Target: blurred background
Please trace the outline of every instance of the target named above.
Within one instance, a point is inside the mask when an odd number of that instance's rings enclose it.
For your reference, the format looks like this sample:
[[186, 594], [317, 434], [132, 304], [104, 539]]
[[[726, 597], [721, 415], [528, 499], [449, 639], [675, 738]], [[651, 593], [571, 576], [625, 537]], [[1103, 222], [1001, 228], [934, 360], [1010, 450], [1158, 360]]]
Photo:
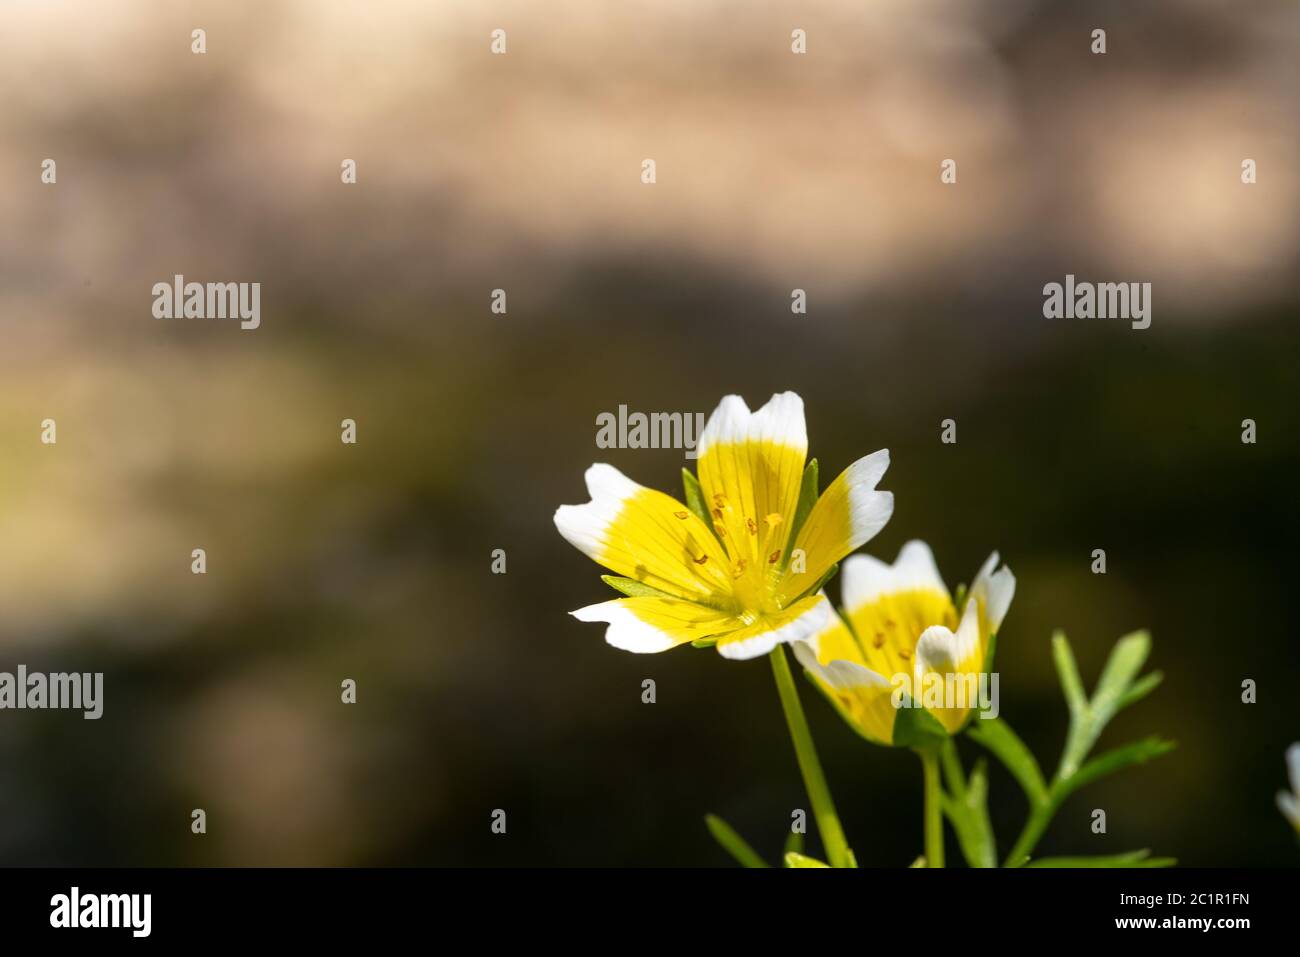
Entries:
[[[0, 11], [0, 670], [104, 671], [105, 715], [0, 711], [0, 863], [106, 865], [726, 865], [701, 820], [715, 811], [775, 860], [793, 809], [807, 806], [766, 661], [728, 662], [708, 650], [629, 656], [565, 613], [613, 594], [551, 525], [556, 505], [586, 501], [581, 473], [597, 459], [677, 494], [681, 451], [597, 449], [595, 417], [616, 410], [708, 412], [731, 391], [757, 405], [784, 388], [805, 396], [812, 453], [828, 479], [861, 454], [889, 447], [896, 515], [866, 551], [888, 560], [913, 536], [930, 541], [950, 586], [968, 580], [996, 547], [1020, 582], [999, 642], [1002, 712], [1050, 772], [1067, 730], [1048, 637], [1065, 628], [1090, 686], [1118, 637], [1146, 626], [1165, 685], [1114, 722], [1101, 746], [1156, 732], [1180, 742], [1175, 754], [1094, 785], [1065, 804], [1040, 853], [1105, 853], [1147, 847], [1191, 865], [1296, 865], [1300, 850], [1274, 805], [1287, 744], [1300, 738], [1300, 654], [1295, 633], [1300, 223], [1300, 6], [1294, 3], [839, 0], [761, 5], [673, 0], [652, 3], [76, 2], [9, 0]], [[805, 704], [850, 840], [863, 864], [903, 866], [921, 851], [920, 771], [912, 754], [866, 746], [802, 683]], [[152, 319], [152, 285], [180, 273], [193, 280], [262, 283], [262, 326]], [[1042, 286], [1064, 278], [1153, 283], [1153, 326], [1043, 319]], [[1024, 818], [1018, 787], [995, 770], [991, 810], [1003, 853]], [[958, 160], [958, 185], [939, 184], [942, 159]], [[58, 420], [58, 445], [38, 441], [43, 418]], [[808, 290], [808, 315], [790, 314], [793, 288]], [[355, 447], [338, 440], [343, 417], [359, 423]], [[1092, 808], [1107, 809], [1109, 833], [1090, 833]], [[492, 289], [508, 291], [508, 315], [489, 312]], [[958, 421], [957, 445], [939, 443], [943, 418]], [[191, 835], [190, 810], [207, 811], [208, 834]], [[190, 574], [194, 547], [207, 549], [208, 574]], [[494, 28], [507, 30], [507, 55], [488, 52]], [[1243, 158], [1258, 162], [1258, 184], [1239, 182]], [[344, 678], [357, 680], [358, 704], [339, 703]], [[1108, 574], [1091, 574], [1092, 549], [1107, 550]], [[808, 55], [789, 52], [794, 28], [807, 31]], [[57, 185], [41, 184], [42, 159], [57, 160]], [[658, 183], [641, 185], [642, 159], [656, 159]], [[1257, 420], [1258, 444], [1241, 443], [1242, 419]], [[1258, 681], [1258, 704], [1240, 703], [1244, 679]], [[1107, 54], [1089, 52], [1096, 27], [1107, 29]], [[657, 681], [658, 703], [641, 704], [643, 679]], [[357, 161], [357, 185], [339, 182], [346, 158]], [[507, 811], [507, 835], [489, 832], [496, 808]], [[495, 548], [507, 551], [507, 574], [490, 573]], [[207, 53], [190, 52], [194, 28], [206, 29]]]

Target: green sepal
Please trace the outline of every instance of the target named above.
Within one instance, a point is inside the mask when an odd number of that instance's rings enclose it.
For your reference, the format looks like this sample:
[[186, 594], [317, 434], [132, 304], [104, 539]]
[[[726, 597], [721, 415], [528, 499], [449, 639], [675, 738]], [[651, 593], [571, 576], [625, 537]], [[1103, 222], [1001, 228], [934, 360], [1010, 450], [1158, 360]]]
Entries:
[[790, 529], [787, 540], [792, 550], [798, 534], [817, 500], [820, 494], [819, 485], [819, 468], [817, 459], [813, 458], [808, 463], [803, 473], [795, 514]]
[[708, 638], [692, 640], [691, 644], [693, 648], [701, 649], [704, 648], [711, 648], [715, 646], [718, 640], [715, 636], [714, 638]]
[[905, 695], [895, 717], [892, 744], [897, 747], [905, 747], [917, 749], [936, 748], [941, 746], [949, 739], [949, 735], [939, 720], [922, 707], [914, 706], [911, 699]]
[[698, 479], [689, 469], [682, 468], [682, 477], [686, 502], [688, 507], [706, 526], [716, 536], [711, 516]]
[[765, 868], [770, 867], [753, 849], [726, 821], [714, 814], [705, 814], [705, 823], [710, 833], [721, 847], [729, 853], [738, 863], [747, 868]]
[[664, 598], [681, 601], [680, 597], [654, 588], [636, 580], [620, 576], [606, 575], [601, 575], [601, 580], [616, 590], [629, 597], [651, 597]]
[[953, 603], [959, 622], [964, 612], [965, 603], [969, 595], [968, 589], [966, 583], [962, 583], [957, 586], [953, 596]]
[[812, 588], [799, 597], [803, 598], [807, 595], [813, 595], [819, 593], [824, 587], [838, 572], [839, 564], [835, 562]]

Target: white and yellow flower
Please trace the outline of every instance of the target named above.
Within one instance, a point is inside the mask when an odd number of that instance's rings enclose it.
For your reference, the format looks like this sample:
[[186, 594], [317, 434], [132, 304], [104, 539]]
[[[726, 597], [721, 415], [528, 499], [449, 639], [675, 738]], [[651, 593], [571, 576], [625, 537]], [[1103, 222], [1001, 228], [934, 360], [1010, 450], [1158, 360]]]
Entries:
[[1292, 744], [1286, 751], [1286, 760], [1291, 791], [1279, 791], [1277, 795], [1277, 803], [1280, 811], [1300, 835], [1300, 742]]
[[799, 641], [822, 631], [835, 614], [827, 599], [815, 589], [835, 564], [875, 535], [892, 515], [893, 494], [875, 490], [888, 465], [888, 452], [883, 450], [855, 461], [829, 485], [794, 532], [805, 468], [807, 438], [802, 399], [792, 391], [776, 395], [755, 413], [737, 396], [726, 396], [708, 421], [698, 446], [698, 478], [702, 500], [690, 508], [668, 495], [637, 484], [609, 465], [595, 464], [585, 474], [591, 502], [557, 509], [554, 521], [563, 537], [598, 563], [638, 584], [638, 593], [573, 611], [578, 620], [607, 622], [606, 640], [617, 648], [634, 652], [660, 652], [691, 641], [715, 642], [718, 652], [728, 658], [745, 659], [763, 655], [781, 643]]
[[[997, 570], [998, 553], [991, 555], [974, 579], [961, 615], [938, 570], [931, 549], [920, 540], [905, 544], [892, 566], [868, 556], [854, 556], [844, 563], [840, 573], [845, 620], [835, 615], [823, 629], [793, 647], [797, 658], [847, 722], [865, 738], [882, 744], [894, 744], [899, 705], [925, 705], [922, 690], [942, 684], [972, 689], [986, 670], [993, 639], [1014, 596], [1015, 578], [1006, 566]], [[965, 707], [947, 700], [925, 708], [949, 735], [958, 731], [968, 718], [973, 702], [967, 697]], [[894, 692], [905, 684], [910, 693], [905, 699]], [[948, 682], [949, 674], [960, 681]]]

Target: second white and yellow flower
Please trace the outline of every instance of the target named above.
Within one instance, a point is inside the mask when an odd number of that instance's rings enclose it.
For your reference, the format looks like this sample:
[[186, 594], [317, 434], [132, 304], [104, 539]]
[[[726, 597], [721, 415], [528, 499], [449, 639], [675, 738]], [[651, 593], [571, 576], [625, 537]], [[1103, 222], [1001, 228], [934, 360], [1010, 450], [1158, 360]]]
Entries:
[[[1014, 595], [1015, 579], [1008, 567], [998, 568], [997, 552], [990, 556], [975, 578], [961, 613], [941, 577], [929, 546], [914, 540], [904, 546], [892, 566], [869, 556], [855, 556], [844, 563], [840, 576], [845, 619], [835, 616], [817, 633], [794, 647], [796, 657], [847, 722], [865, 738], [881, 744], [896, 744], [895, 728], [901, 706], [925, 709], [949, 735], [961, 729], [977, 702], [971, 695], [987, 669], [991, 645]], [[959, 689], [958, 700], [942, 698], [929, 705], [924, 688]], [[903, 685], [909, 694], [898, 694]]]

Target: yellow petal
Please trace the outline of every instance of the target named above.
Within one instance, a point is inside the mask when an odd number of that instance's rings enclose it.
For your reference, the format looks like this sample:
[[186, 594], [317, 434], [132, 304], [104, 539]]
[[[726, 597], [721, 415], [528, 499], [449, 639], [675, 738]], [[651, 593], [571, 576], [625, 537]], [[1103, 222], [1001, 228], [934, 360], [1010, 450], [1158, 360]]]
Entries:
[[732, 590], [727, 556], [705, 524], [685, 506], [666, 494], [638, 485], [611, 466], [596, 463], [585, 473], [591, 501], [583, 505], [559, 507], [554, 518], [558, 530], [570, 543], [607, 568], [672, 595], [716, 604], [730, 596]]
[[952, 629], [958, 622], [949, 596], [942, 592], [918, 589], [882, 596], [870, 604], [857, 607], [848, 612], [849, 619], [860, 640], [865, 664], [888, 677], [898, 673], [910, 674], [913, 668], [917, 643], [926, 629], [934, 625], [943, 625]]
[[894, 722], [897, 713], [891, 699], [893, 689], [889, 679], [866, 666], [857, 642], [838, 616], [834, 616], [825, 629], [810, 639], [793, 645], [796, 657], [848, 724], [868, 740], [887, 745], [892, 742]]
[[934, 624], [956, 629], [958, 622], [956, 612], [928, 546], [919, 541], [911, 541], [904, 545], [894, 563], [889, 565], [871, 556], [856, 554], [843, 563], [840, 575], [845, 612], [861, 645], [865, 665], [891, 679], [897, 674], [912, 675], [916, 644], [925, 630]]
[[732, 563], [742, 571], [775, 579], [782, 560], [797, 503], [807, 449], [807, 440], [802, 399], [793, 392], [778, 394], [753, 414], [739, 396], [726, 396], [706, 425], [699, 444], [698, 472], [701, 488]]
[[615, 648], [638, 653], [654, 653], [668, 650], [686, 642], [713, 637], [720, 633], [736, 629], [741, 623], [725, 612], [683, 600], [652, 597], [634, 597], [612, 600], [580, 609], [570, 614], [585, 622], [607, 622], [606, 641]]
[[786, 609], [766, 614], [744, 627], [719, 636], [716, 647], [720, 654], [730, 659], [749, 659], [768, 653], [779, 644], [802, 641], [824, 629], [833, 612], [830, 603], [824, 595], [818, 594], [802, 599]]
[[[972, 708], [978, 704], [979, 681], [984, 662], [984, 653], [980, 637], [979, 612], [974, 602], [968, 602], [960, 625], [955, 633], [942, 625], [925, 629], [917, 643], [914, 670], [913, 696], [935, 716], [950, 734], [960, 729]], [[935, 693], [941, 685], [943, 694]]]
[[784, 574], [777, 589], [778, 600], [785, 601], [816, 585], [831, 567], [871, 538], [888, 522], [893, 510], [893, 494], [875, 490], [889, 463], [888, 450], [882, 450], [858, 460], [841, 473], [824, 491], [809, 513], [794, 545], [791, 562]]
[[987, 651], [989, 637], [998, 631], [1014, 596], [1016, 580], [1008, 566], [1003, 566], [995, 572], [999, 558], [997, 551], [991, 554], [975, 577], [969, 592], [969, 600], [976, 603], [980, 614], [981, 646]]

